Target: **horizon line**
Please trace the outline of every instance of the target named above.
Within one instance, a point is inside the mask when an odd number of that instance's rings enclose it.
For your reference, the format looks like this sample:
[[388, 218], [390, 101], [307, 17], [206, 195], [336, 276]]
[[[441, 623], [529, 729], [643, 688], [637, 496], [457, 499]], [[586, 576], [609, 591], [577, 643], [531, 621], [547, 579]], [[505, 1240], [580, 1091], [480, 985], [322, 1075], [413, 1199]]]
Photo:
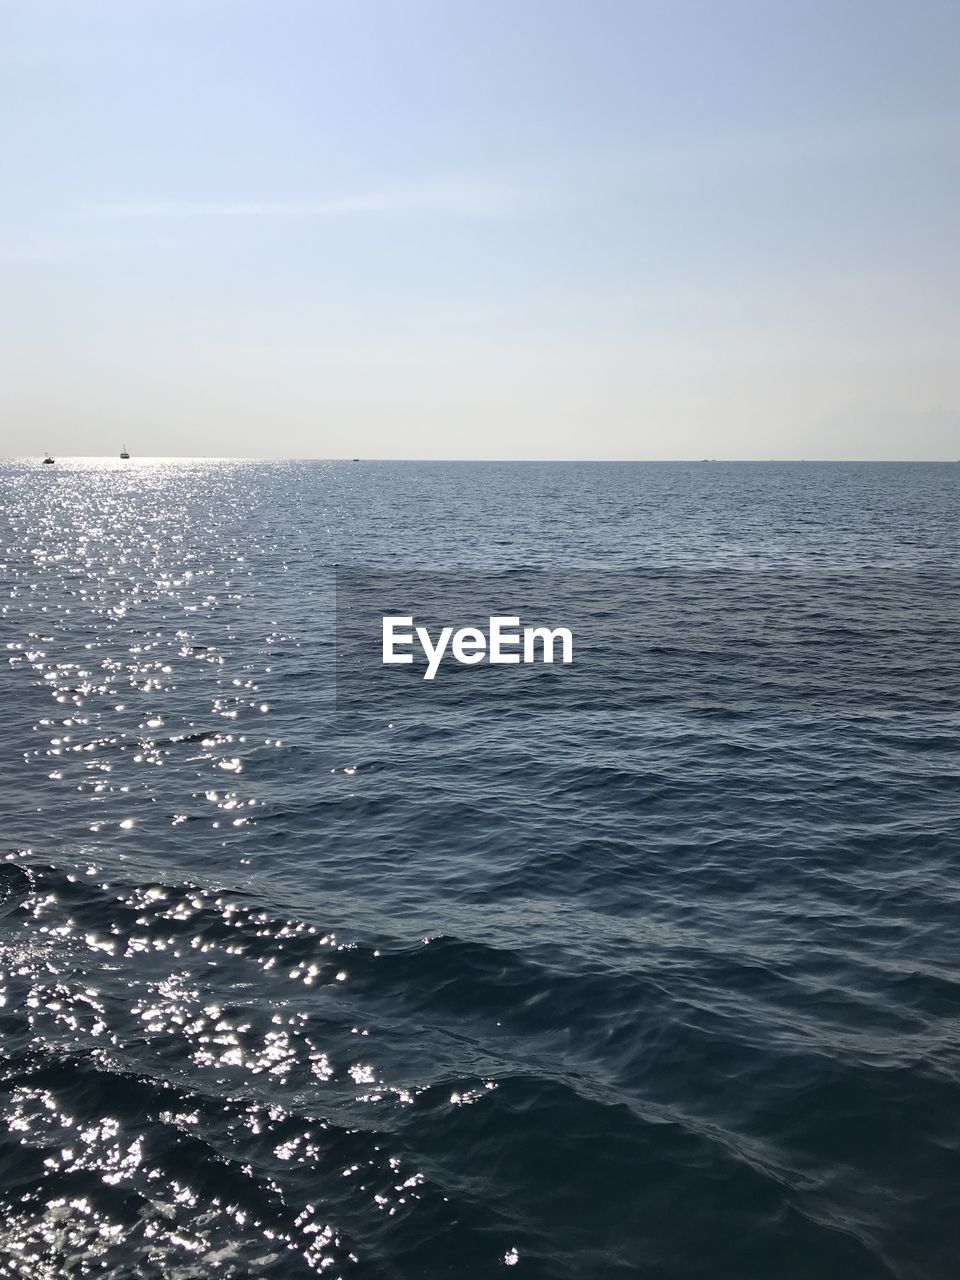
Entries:
[[[897, 458], [871, 457], [828, 458], [816, 457], [683, 457], [670, 458], [650, 457], [639, 458], [569, 457], [485, 457], [467, 458], [445, 457], [364, 457], [301, 455], [270, 455], [188, 454], [140, 454], [124, 461], [185, 461], [284, 462], [443, 464], [584, 465], [695, 465], [832, 464], [871, 464], [875, 465], [960, 464], [960, 458], [945, 457]], [[112, 454], [61, 454], [63, 460], [89, 460], [120, 461], [119, 455]], [[38, 454], [0, 456], [0, 462], [28, 462], [37, 460]]]

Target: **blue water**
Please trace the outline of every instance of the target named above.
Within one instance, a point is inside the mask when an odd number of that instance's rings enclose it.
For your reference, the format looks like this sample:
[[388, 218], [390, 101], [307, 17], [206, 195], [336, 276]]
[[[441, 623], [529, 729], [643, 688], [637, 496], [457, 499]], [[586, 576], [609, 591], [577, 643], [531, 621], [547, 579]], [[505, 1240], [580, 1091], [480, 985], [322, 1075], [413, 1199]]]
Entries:
[[[948, 1280], [960, 1255], [960, 719], [949, 697], [938, 710], [896, 709], [897, 660], [912, 652], [910, 582], [960, 569], [960, 465], [628, 465], [141, 462], [0, 465], [3, 662], [0, 903], [3, 1136], [0, 1140], [0, 1277], [358, 1276], [390, 1280], [628, 1277], [662, 1280]], [[462, 682], [462, 697], [440, 708], [413, 697], [388, 718], [373, 702], [347, 712], [330, 700], [335, 565], [486, 573], [708, 570], [807, 577], [814, 609], [819, 575], [886, 575], [891, 707], [816, 700], [781, 714], [760, 688], [736, 712], [615, 706], [544, 713], [496, 702], [491, 681]], [[952, 632], [944, 632], [944, 682], [959, 666]], [[957, 618], [948, 584], [943, 617]]]

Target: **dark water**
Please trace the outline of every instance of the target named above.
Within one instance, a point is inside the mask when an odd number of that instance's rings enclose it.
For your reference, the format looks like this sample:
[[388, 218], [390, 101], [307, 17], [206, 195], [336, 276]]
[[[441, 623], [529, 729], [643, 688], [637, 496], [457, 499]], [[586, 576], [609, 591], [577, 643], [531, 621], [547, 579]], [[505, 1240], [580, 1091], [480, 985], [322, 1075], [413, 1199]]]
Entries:
[[[760, 688], [737, 711], [618, 706], [533, 712], [521, 701], [484, 708], [492, 682], [464, 684], [460, 702], [337, 710], [329, 696], [335, 562], [378, 570], [549, 571], [720, 570], [807, 576], [814, 607], [819, 575], [885, 575], [891, 699], [913, 646], [910, 583], [940, 575], [945, 624], [956, 616], [949, 582], [960, 565], [960, 466], [803, 465], [683, 466], [145, 463], [2, 465], [3, 807], [7, 861], [0, 864], [3, 1137], [0, 1141], [0, 1276], [347, 1276], [401, 1279], [516, 1275], [547, 1280], [640, 1276], [677, 1280], [947, 1280], [960, 1257], [960, 721], [950, 697], [930, 710], [815, 701], [778, 714]], [[941, 646], [946, 693], [959, 658], [949, 627]]]

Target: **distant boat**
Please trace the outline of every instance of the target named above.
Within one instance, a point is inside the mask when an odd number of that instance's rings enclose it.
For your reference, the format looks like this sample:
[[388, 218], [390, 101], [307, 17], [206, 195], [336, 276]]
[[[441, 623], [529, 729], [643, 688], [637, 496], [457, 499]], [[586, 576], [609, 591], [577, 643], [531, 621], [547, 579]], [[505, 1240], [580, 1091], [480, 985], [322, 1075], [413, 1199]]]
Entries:
[[55, 463], [55, 459], [48, 454], [44, 457], [43, 462], [44, 465], [51, 465]]
[[120, 459], [122, 460], [126, 460], [130, 457], [129, 453], [126, 449], [125, 443], [121, 448]]
[[358, 458], [353, 458], [353, 462], [358, 462], [361, 460]]

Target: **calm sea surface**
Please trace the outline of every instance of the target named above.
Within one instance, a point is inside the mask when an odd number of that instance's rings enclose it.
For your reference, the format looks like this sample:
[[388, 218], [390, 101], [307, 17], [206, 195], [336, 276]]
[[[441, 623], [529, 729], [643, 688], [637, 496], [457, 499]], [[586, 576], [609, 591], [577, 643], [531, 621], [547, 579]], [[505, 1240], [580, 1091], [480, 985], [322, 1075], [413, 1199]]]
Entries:
[[[532, 1280], [953, 1280], [960, 1264], [960, 725], [954, 697], [897, 707], [898, 667], [914, 654], [915, 583], [939, 584], [944, 689], [957, 675], [955, 572], [960, 571], [960, 465], [565, 465], [183, 462], [0, 463], [3, 858], [0, 862], [0, 1276], [424, 1278], [517, 1276]], [[444, 704], [336, 706], [331, 700], [336, 564], [377, 572], [569, 573], [603, 612], [603, 583], [634, 572], [726, 571], [797, 583], [816, 612], [821, 582], [880, 583], [891, 706], [824, 697], [783, 710], [758, 685], [734, 709], [615, 705], [541, 711], [498, 697], [494, 679], [462, 680]]]

